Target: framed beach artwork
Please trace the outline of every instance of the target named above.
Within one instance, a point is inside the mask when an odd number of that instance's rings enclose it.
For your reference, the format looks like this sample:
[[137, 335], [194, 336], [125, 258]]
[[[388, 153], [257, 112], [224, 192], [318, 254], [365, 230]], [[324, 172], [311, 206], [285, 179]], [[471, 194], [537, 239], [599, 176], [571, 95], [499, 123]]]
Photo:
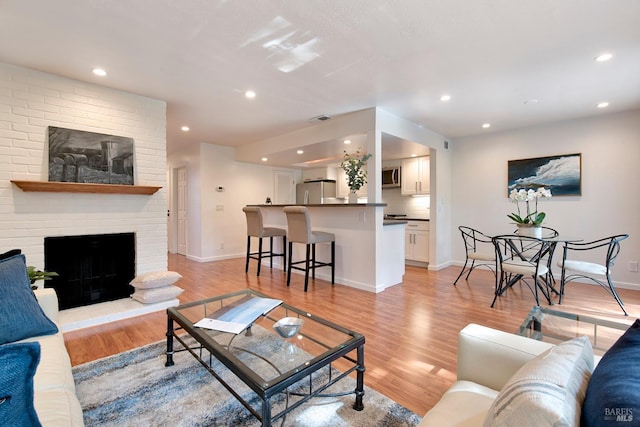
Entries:
[[48, 130], [49, 152], [49, 182], [66, 182], [112, 184], [134, 185], [134, 144], [132, 138], [97, 133], [50, 126]]
[[566, 155], [561, 155], [515, 160], [508, 161], [508, 183], [507, 196], [513, 188], [534, 188], [543, 187], [551, 189], [553, 196], [581, 196], [581, 154], [568, 154]]

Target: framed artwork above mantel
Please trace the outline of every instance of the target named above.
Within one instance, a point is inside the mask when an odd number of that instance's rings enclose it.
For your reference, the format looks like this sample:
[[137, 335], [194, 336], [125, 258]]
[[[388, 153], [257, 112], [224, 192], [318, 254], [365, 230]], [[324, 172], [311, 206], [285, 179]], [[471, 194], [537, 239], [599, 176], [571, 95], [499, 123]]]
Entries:
[[549, 188], [553, 196], [581, 196], [581, 153], [570, 154], [513, 160], [508, 160], [508, 181], [507, 196], [513, 188], [524, 189], [531, 188], [535, 190], [539, 187]]
[[49, 153], [49, 182], [63, 182], [126, 185], [134, 185], [134, 142], [132, 138], [71, 129], [49, 126], [48, 131]]

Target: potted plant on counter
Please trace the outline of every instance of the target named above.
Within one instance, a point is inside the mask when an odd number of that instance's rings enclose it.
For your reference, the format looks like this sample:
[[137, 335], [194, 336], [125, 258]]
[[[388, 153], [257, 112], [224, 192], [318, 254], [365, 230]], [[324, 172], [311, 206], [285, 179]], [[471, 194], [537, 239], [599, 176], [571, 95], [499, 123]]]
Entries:
[[340, 166], [345, 171], [347, 178], [347, 184], [350, 190], [349, 197], [349, 203], [357, 203], [357, 192], [361, 187], [367, 183], [367, 170], [364, 168], [368, 159], [373, 155], [369, 153], [362, 155], [358, 149], [354, 154], [349, 154], [344, 150], [344, 156]]

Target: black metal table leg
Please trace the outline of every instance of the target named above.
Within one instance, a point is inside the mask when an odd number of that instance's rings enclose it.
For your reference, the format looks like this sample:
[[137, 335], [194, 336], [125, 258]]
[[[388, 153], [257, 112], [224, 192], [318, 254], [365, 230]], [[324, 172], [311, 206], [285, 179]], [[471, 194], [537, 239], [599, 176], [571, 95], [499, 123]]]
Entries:
[[166, 334], [167, 340], [167, 348], [166, 355], [167, 359], [165, 365], [166, 366], [174, 366], [173, 355], [174, 353], [173, 348], [173, 341], [174, 331], [173, 324], [173, 320], [168, 314], [167, 319], [168, 319], [167, 324], [167, 330]]
[[270, 427], [271, 425], [271, 404], [268, 398], [262, 401], [262, 424], [260, 424], [264, 427]]
[[364, 390], [364, 374], [365, 370], [364, 361], [364, 345], [362, 345], [357, 348], [357, 365], [358, 365], [356, 369], [357, 373], [356, 377], [357, 381], [356, 388], [355, 392], [356, 398], [353, 408], [358, 411], [362, 411], [364, 408], [363, 402]]

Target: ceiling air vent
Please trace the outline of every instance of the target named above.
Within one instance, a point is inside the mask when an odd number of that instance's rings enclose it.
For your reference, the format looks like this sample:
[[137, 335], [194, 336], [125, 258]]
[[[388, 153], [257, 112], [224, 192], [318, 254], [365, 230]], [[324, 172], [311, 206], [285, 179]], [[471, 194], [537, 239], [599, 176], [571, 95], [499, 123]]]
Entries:
[[313, 122], [321, 122], [326, 121], [331, 119], [331, 117], [323, 114], [319, 116], [311, 118], [310, 121]]

